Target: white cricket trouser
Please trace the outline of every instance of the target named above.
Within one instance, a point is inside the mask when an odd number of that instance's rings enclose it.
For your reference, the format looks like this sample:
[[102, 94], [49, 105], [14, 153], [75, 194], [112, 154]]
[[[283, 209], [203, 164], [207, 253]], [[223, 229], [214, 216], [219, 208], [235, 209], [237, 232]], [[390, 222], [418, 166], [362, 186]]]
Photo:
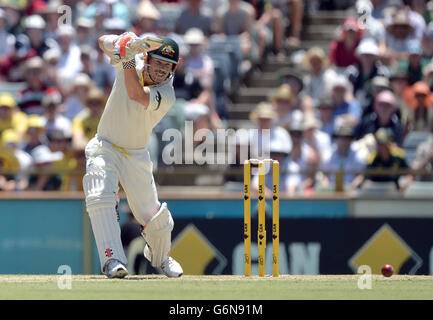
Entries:
[[101, 271], [108, 259], [116, 259], [126, 264], [127, 260], [122, 246], [116, 208], [118, 202], [117, 197], [120, 182], [126, 194], [128, 203], [135, 218], [141, 225], [145, 225], [157, 212], [160, 206], [152, 172], [152, 163], [147, 149], [135, 149], [135, 150], [120, 148], [96, 136], [87, 143], [85, 151], [86, 157], [86, 173], [83, 179], [83, 185], [86, 198], [86, 206], [91, 222], [101, 264]]

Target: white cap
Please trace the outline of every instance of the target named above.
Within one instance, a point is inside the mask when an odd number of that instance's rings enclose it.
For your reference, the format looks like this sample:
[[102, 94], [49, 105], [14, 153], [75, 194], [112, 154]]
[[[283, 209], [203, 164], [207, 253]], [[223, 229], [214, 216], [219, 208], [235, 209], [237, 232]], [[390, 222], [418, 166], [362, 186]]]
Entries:
[[93, 28], [94, 26], [94, 21], [85, 17], [81, 17], [77, 19], [76, 23], [75, 23], [77, 27], [89, 28]]
[[186, 120], [196, 120], [201, 117], [209, 114], [209, 107], [203, 104], [197, 103], [188, 103], [184, 108], [184, 112]]
[[333, 88], [338, 87], [343, 87], [347, 90], [351, 89], [350, 88], [350, 83], [346, 76], [345, 76], [342, 74], [338, 74], [332, 79], [332, 83], [331, 87]]
[[147, 0], [141, 0], [136, 9], [136, 11], [137, 17], [142, 18], [146, 18], [156, 20], [160, 20], [161, 18], [161, 14], [152, 2], [153, 1]]
[[58, 37], [64, 36], [68, 36], [73, 37], [75, 36], [75, 30], [71, 25], [67, 24], [62, 24], [64, 25], [61, 25], [57, 28], [56, 33]]
[[55, 48], [48, 49], [43, 55], [43, 57], [44, 61], [48, 62], [49, 61], [52, 59], [59, 59], [61, 55], [61, 53], [59, 49], [55, 47]]
[[33, 159], [36, 164], [47, 163], [59, 161], [63, 159], [63, 153], [59, 151], [60, 152], [52, 152], [47, 145], [40, 145], [32, 150], [31, 155]]
[[291, 152], [292, 144], [289, 135], [277, 134], [272, 137], [270, 143], [270, 150], [268, 150], [272, 153], [283, 153], [288, 154]]
[[74, 87], [79, 86], [83, 86], [90, 87], [92, 84], [92, 79], [85, 73], [78, 73], [74, 78], [72, 82], [72, 86]]
[[195, 44], [202, 44], [205, 40], [206, 39], [203, 32], [198, 28], [190, 28], [190, 30], [189, 28], [185, 34], [184, 39], [184, 40], [186, 44], [194, 45]]
[[45, 29], [46, 25], [46, 24], [43, 18], [39, 15], [35, 15], [37, 14], [29, 16], [24, 20], [24, 27], [27, 28], [41, 29]]
[[125, 21], [121, 19], [116, 17], [111, 17], [113, 18], [106, 18], [104, 21], [104, 28], [107, 30], [125, 30], [127, 29], [127, 25]]
[[292, 114], [289, 125], [289, 131], [304, 131], [304, 114], [302, 111], [298, 110], [294, 110], [292, 113]]
[[356, 53], [358, 56], [364, 54], [369, 54], [377, 56], [379, 56], [379, 50], [378, 46], [376, 42], [373, 38], [364, 38], [359, 44], [356, 50]]

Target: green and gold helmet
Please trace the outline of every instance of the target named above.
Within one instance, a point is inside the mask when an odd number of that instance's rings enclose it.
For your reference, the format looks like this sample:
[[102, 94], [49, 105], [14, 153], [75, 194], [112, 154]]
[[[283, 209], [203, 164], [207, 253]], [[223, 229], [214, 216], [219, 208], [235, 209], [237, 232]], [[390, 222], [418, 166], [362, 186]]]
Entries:
[[150, 51], [148, 53], [151, 57], [155, 58], [172, 63], [176, 65], [178, 63], [179, 57], [179, 47], [177, 43], [173, 40], [169, 38], [161, 36], [159, 37], [165, 41], [163, 43], [158, 49]]

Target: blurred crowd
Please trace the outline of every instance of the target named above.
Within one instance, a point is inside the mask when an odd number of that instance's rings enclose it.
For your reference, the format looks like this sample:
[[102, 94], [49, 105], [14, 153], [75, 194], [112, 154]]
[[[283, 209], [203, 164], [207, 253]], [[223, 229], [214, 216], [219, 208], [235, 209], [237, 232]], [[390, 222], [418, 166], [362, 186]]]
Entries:
[[[422, 0], [375, 0], [339, 1], [315, 1], [314, 8], [345, 8], [350, 12], [336, 31], [335, 37], [326, 48], [315, 46], [292, 55], [293, 64], [303, 66], [282, 71], [279, 88], [265, 101], [259, 104], [253, 114], [258, 126], [271, 129], [270, 155], [274, 159], [279, 159], [284, 171], [280, 176], [280, 191], [287, 195], [308, 194], [334, 190], [375, 194], [407, 192], [418, 181], [433, 181], [431, 173], [433, 158], [432, 146], [433, 138], [433, 61], [433, 2]], [[267, 187], [271, 195], [272, 179], [268, 178]], [[257, 175], [253, 187], [258, 188]], [[287, 129], [281, 135], [281, 128]]]
[[82, 190], [81, 178], [85, 165], [84, 147], [96, 133], [98, 122], [115, 79], [115, 71], [97, 44], [98, 37], [105, 34], [120, 34], [131, 30], [138, 35], [167, 35], [179, 43], [181, 60], [174, 81], [177, 100], [170, 113], [155, 130], [149, 146], [156, 171], [161, 159], [162, 146], [160, 142], [165, 129], [172, 128], [183, 129], [185, 119], [195, 120], [203, 109], [208, 116], [211, 129], [223, 128], [227, 117], [227, 94], [240, 83], [243, 76], [269, 55], [281, 60], [285, 58], [285, 46], [299, 46], [302, 17], [302, 2], [298, 0], [276, 1], [206, 0], [161, 1], [157, 0], [85, 0], [81, 1], [63, 0], [0, 0], [0, 7], [0, 97], [0, 190]]
[[[229, 95], [243, 84], [243, 79], [269, 58], [282, 62], [291, 61], [293, 68], [279, 70], [279, 83], [269, 94], [268, 100], [257, 104], [250, 116], [249, 128], [270, 129], [270, 142], [268, 146], [261, 144], [261, 131], [252, 131], [246, 134], [238, 127], [234, 134], [238, 147], [249, 145], [249, 153], [242, 158], [240, 152], [235, 153], [236, 163], [219, 167], [222, 173], [220, 181], [196, 179], [191, 184], [224, 184], [228, 189], [242, 181], [242, 175], [232, 175], [230, 170], [240, 168], [245, 157], [257, 156], [266, 150], [281, 163], [280, 192], [290, 195], [305, 194], [336, 189], [352, 191], [377, 183], [386, 183], [398, 190], [405, 190], [416, 180], [433, 180], [429, 176], [395, 173], [384, 175], [369, 174], [376, 169], [429, 171], [433, 168], [433, 0], [331, 0], [325, 1], [273, 0], [83, 0], [0, 0], [0, 141], [0, 190], [82, 190], [81, 178], [85, 167], [84, 145], [95, 135], [99, 120], [115, 79], [115, 71], [96, 43], [102, 34], [120, 34], [130, 30], [141, 36], [148, 34], [169, 36], [179, 43], [181, 60], [173, 78], [177, 101], [154, 131], [149, 147], [155, 170], [169, 166], [163, 160], [165, 148], [170, 143], [164, 133], [174, 128], [186, 135], [185, 120], [192, 121], [194, 134], [203, 128], [215, 133], [218, 129], [230, 129]], [[326, 45], [302, 49], [303, 18], [306, 13], [313, 15], [319, 10], [349, 9], [347, 17], [335, 32], [335, 38]], [[193, 140], [193, 147], [207, 150], [205, 137]], [[212, 169], [212, 165], [196, 165], [201, 170]]]

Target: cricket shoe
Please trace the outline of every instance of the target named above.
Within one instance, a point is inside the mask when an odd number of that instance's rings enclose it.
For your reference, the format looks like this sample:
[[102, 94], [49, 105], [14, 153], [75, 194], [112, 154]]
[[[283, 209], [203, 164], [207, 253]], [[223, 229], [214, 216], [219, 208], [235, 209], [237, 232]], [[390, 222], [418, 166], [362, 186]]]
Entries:
[[170, 256], [161, 264], [161, 269], [167, 277], [179, 277], [183, 275], [183, 270], [180, 264], [175, 260], [171, 257]]
[[128, 275], [128, 272], [125, 266], [119, 261], [115, 259], [108, 260], [104, 267], [104, 272], [108, 278], [123, 278]]

